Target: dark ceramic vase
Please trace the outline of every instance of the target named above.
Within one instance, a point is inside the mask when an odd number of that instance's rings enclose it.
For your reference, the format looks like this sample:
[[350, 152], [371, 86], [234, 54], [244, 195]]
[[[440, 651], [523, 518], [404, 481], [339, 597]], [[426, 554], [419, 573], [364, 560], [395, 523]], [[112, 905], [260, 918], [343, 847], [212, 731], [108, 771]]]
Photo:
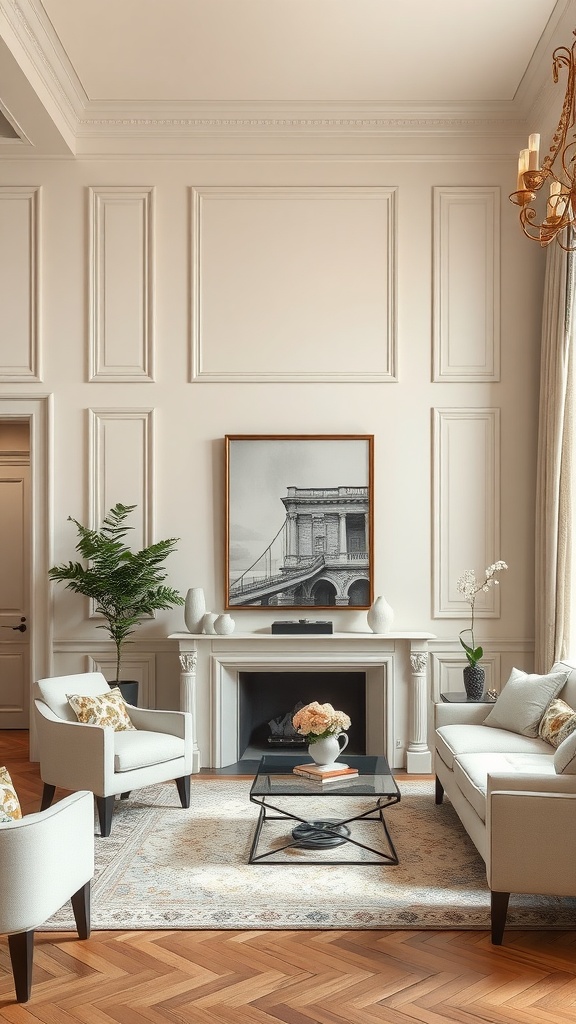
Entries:
[[473, 667], [469, 665], [464, 668], [463, 672], [464, 686], [468, 700], [473, 701], [479, 701], [483, 697], [485, 678], [485, 672], [483, 668], [477, 666]]

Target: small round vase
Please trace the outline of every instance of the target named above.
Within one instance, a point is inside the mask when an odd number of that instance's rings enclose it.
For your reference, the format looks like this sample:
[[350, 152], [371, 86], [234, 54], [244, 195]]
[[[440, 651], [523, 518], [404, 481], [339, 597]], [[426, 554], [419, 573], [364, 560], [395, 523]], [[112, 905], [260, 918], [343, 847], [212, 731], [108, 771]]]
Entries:
[[483, 668], [477, 666], [473, 667], [468, 664], [463, 670], [463, 674], [464, 686], [468, 700], [473, 701], [477, 701], [481, 700], [484, 690], [485, 676], [485, 672]]
[[383, 596], [378, 596], [367, 613], [367, 621], [368, 625], [372, 631], [377, 634], [385, 634], [389, 632], [392, 626], [394, 619], [394, 612]]
[[229, 635], [233, 633], [235, 628], [235, 622], [229, 614], [225, 613], [217, 616], [214, 622], [214, 630], [216, 634], [223, 635]]
[[205, 598], [203, 589], [197, 587], [188, 589], [185, 600], [184, 613], [185, 624], [190, 633], [202, 633], [203, 618], [206, 610]]
[[218, 617], [216, 613], [208, 612], [204, 614], [202, 622], [203, 629], [203, 633], [212, 635], [216, 633], [215, 626], [215, 622]]
[[308, 744], [308, 752], [316, 764], [325, 767], [332, 764], [348, 744], [348, 737], [344, 732], [338, 734], [329, 736]]

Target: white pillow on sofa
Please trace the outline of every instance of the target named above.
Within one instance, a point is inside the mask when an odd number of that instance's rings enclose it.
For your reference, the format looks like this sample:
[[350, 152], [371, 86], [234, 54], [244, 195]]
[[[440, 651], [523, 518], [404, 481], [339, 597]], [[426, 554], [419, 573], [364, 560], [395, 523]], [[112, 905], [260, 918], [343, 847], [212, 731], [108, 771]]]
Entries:
[[557, 774], [568, 774], [572, 775], [576, 774], [576, 730], [566, 737], [556, 750], [554, 756], [554, 767]]
[[558, 694], [564, 685], [568, 676], [568, 671], [550, 673], [546, 675], [528, 674], [513, 667], [509, 679], [483, 723], [487, 726], [503, 729], [526, 736], [537, 737], [539, 724], [549, 704]]

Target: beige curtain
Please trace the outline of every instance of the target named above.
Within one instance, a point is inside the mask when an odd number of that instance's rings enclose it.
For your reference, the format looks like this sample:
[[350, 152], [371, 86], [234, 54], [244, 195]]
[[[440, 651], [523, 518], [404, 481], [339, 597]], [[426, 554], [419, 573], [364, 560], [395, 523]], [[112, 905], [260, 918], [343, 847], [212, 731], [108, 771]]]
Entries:
[[571, 528], [573, 372], [572, 344], [574, 297], [574, 254], [566, 252], [554, 242], [548, 247], [543, 310], [536, 500], [535, 647], [535, 670], [540, 673], [548, 671], [554, 662], [570, 653]]

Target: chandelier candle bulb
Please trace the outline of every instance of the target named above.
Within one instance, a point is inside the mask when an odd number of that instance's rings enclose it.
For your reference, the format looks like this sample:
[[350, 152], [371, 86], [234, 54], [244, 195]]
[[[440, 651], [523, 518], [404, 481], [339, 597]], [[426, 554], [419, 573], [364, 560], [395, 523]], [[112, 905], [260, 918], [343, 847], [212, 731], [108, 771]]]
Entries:
[[529, 148], [528, 169], [535, 170], [539, 168], [539, 158], [540, 134], [534, 133], [529, 136]]
[[529, 149], [524, 149], [520, 151], [518, 165], [518, 179], [517, 188], [519, 192], [525, 189], [524, 180], [524, 174], [529, 168]]

